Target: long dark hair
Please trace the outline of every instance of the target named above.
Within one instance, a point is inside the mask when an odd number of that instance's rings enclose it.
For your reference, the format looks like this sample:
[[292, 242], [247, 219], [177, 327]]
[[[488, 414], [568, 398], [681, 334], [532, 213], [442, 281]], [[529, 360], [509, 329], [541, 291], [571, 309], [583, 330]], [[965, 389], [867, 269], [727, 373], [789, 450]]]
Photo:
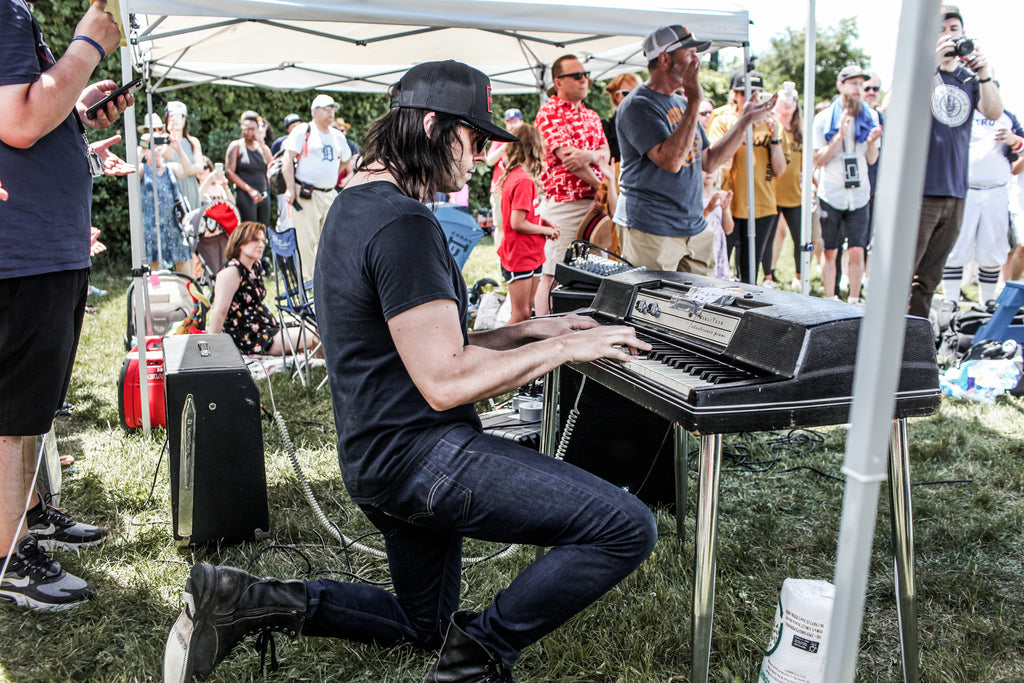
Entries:
[[[366, 132], [359, 171], [372, 171], [373, 166], [383, 166], [394, 178], [402, 194], [419, 201], [431, 199], [439, 192], [451, 192], [458, 184], [455, 157], [460, 156], [462, 143], [459, 133], [460, 119], [453, 115], [437, 112], [429, 137], [424, 128], [423, 120], [427, 110], [400, 107], [394, 108], [371, 124]], [[393, 98], [397, 95], [399, 84], [395, 84], [390, 91]]]

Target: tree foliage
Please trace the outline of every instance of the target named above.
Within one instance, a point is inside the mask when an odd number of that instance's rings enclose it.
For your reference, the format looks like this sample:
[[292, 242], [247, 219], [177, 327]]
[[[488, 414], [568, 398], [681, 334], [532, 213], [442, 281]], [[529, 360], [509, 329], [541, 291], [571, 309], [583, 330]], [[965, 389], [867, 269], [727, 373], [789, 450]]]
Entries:
[[[861, 49], [853, 44], [859, 36], [856, 17], [840, 19], [838, 26], [825, 28], [819, 31], [816, 36], [815, 71], [815, 97], [817, 102], [827, 101], [836, 95], [836, 81], [839, 71], [848, 64], [856, 64], [865, 69], [870, 68], [871, 58]], [[758, 60], [758, 69], [764, 77], [766, 90], [772, 91], [780, 89], [784, 81], [795, 81], [799, 90], [803, 90], [804, 74], [804, 52], [807, 30], [788, 28], [783, 33], [770, 39], [771, 49]]]

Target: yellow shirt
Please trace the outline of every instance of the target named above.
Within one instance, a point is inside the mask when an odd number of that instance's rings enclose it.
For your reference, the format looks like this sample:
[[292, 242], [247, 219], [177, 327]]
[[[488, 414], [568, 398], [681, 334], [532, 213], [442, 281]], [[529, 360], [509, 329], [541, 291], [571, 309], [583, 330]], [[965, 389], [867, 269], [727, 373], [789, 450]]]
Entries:
[[[775, 179], [770, 160], [770, 142], [772, 135], [765, 124], [760, 123], [753, 127], [753, 139], [755, 210], [755, 218], [777, 214], [777, 207], [775, 189]], [[743, 141], [732, 159], [732, 164], [726, 176], [724, 188], [734, 192], [731, 209], [734, 218], [748, 218], [746, 167], [746, 143], [744, 135]], [[783, 153], [788, 153], [783, 140]]]
[[802, 143], [794, 141], [792, 132], [780, 126], [782, 143], [789, 152], [787, 156], [787, 168], [783, 175], [775, 179], [776, 202], [779, 207], [797, 207], [802, 205], [801, 183], [800, 181], [802, 169]]

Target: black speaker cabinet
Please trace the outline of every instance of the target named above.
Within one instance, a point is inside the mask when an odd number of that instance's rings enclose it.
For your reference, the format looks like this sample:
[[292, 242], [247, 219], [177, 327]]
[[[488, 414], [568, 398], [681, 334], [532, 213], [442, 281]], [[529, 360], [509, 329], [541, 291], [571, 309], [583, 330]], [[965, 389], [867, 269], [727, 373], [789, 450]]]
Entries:
[[226, 334], [168, 336], [164, 338], [165, 391], [173, 530], [176, 543], [181, 546], [254, 539], [269, 531], [269, 520], [259, 392], [232, 339]]
[[[648, 411], [592, 380], [587, 378], [578, 402], [579, 413], [566, 453], [565, 460], [631, 492], [649, 505], [663, 504], [674, 508], [675, 499], [673, 451], [674, 441], [670, 422]], [[567, 417], [575, 404], [583, 375], [563, 366], [558, 371], [560, 375], [560, 433], [564, 430]]]

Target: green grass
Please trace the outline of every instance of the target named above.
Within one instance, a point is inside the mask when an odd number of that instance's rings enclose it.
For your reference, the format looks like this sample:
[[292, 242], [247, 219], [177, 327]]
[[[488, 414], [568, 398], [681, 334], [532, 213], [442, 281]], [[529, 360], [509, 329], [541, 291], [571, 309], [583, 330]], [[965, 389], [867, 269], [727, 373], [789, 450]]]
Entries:
[[[76, 456], [75, 465], [64, 473], [64, 502], [79, 519], [107, 525], [112, 533], [104, 547], [58, 556], [64, 566], [97, 586], [96, 599], [72, 611], [53, 615], [0, 607], [0, 681], [160, 681], [163, 641], [180, 608], [181, 591], [190, 565], [199, 560], [248, 567], [255, 573], [288, 577], [350, 569], [372, 580], [387, 580], [385, 563], [358, 554], [347, 558], [319, 526], [301, 494], [275, 426], [263, 420], [273, 542], [295, 546], [310, 558], [310, 567], [292, 552], [259, 553], [270, 541], [183, 551], [172, 545], [166, 457], [157, 472], [153, 501], [146, 504], [165, 433], [156, 429], [150, 439], [119, 429], [115, 387], [123, 356], [125, 279], [108, 277], [96, 283], [110, 292], [86, 321], [69, 399], [76, 407], [71, 417], [57, 420], [60, 451]], [[971, 479], [969, 484], [916, 486], [913, 491], [923, 681], [1024, 681], [1024, 591], [1021, 587], [1024, 516], [1024, 417], [1019, 399], [1002, 398], [991, 406], [946, 400], [939, 415], [909, 424], [913, 481]], [[775, 605], [785, 577], [832, 579], [843, 485], [807, 470], [784, 471], [803, 464], [839, 476], [847, 430], [839, 427], [819, 430], [824, 439], [809, 454], [773, 446], [766, 434], [725, 438], [727, 447], [748, 446], [756, 459], [781, 458], [771, 470], [759, 473], [736, 469], [727, 459], [721, 485], [718, 572], [711, 662], [713, 682], [754, 682], [772, 625]], [[675, 521], [665, 510], [656, 510], [660, 539], [651, 559], [598, 603], [526, 651], [515, 673], [519, 682], [635, 682], [688, 680], [695, 478], [691, 475], [690, 515], [683, 538], [674, 535]], [[385, 648], [330, 639], [278, 637], [279, 672], [264, 676], [251, 646], [240, 647], [216, 672], [217, 681], [420, 681], [434, 654], [407, 647]], [[329, 516], [352, 538], [372, 529], [346, 496], [338, 471], [328, 392], [312, 392], [278, 372], [272, 379], [274, 394], [313, 490]], [[857, 681], [900, 681], [899, 650], [885, 486], [878, 514], [858, 664]], [[463, 608], [480, 608], [533, 558], [533, 549], [524, 549], [511, 558], [466, 569], [463, 579]], [[465, 272], [468, 282], [498, 273], [488, 239], [473, 254]], [[468, 553], [485, 554], [495, 547], [470, 542]], [[270, 398], [260, 381], [264, 404]]]

